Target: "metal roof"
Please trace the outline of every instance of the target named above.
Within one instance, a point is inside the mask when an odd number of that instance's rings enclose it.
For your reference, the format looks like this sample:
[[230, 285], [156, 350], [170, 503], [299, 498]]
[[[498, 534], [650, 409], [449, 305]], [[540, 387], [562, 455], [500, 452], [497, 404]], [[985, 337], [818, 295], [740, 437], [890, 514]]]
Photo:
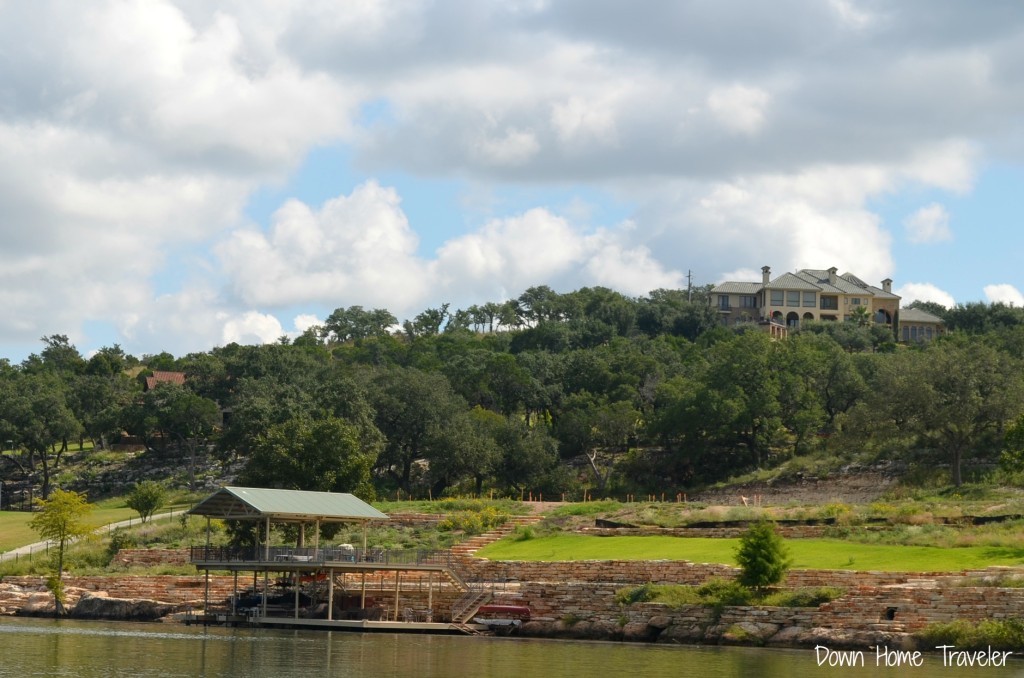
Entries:
[[259, 488], [224, 487], [202, 501], [190, 510], [190, 514], [223, 519], [250, 520], [269, 518], [284, 521], [296, 521], [319, 520], [323, 522], [347, 522], [377, 520], [385, 520], [389, 517], [351, 494]]

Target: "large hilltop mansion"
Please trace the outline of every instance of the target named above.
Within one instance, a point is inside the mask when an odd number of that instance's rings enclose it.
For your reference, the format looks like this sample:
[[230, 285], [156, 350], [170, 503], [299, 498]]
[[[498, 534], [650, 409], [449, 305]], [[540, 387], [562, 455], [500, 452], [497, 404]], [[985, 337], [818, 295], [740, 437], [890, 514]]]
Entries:
[[839, 274], [835, 267], [825, 270], [805, 269], [771, 278], [771, 267], [763, 266], [761, 282], [723, 282], [712, 289], [710, 299], [719, 312], [723, 323], [728, 326], [749, 322], [759, 323], [775, 336], [784, 336], [789, 328], [798, 328], [803, 321], [841, 321], [861, 319], [891, 328], [896, 338], [905, 342], [927, 341], [945, 332], [943, 321], [932, 314], [916, 309], [899, 309], [900, 297], [892, 292], [892, 279], [884, 279], [881, 288], [872, 286], [850, 273]]

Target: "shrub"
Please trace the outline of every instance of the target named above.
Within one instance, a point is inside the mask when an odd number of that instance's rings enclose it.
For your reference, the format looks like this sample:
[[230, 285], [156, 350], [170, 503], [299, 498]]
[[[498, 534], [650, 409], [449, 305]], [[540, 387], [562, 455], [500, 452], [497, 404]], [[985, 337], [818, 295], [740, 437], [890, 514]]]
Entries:
[[532, 527], [527, 525], [528, 526], [518, 526], [512, 538], [516, 541], [527, 541], [535, 538], [536, 534]]
[[160, 484], [151, 480], [146, 480], [137, 484], [128, 497], [126, 502], [127, 506], [138, 513], [142, 522], [147, 522], [159, 507], [163, 505], [166, 500], [166, 489]]
[[940, 645], [955, 645], [958, 650], [973, 650], [990, 648], [997, 650], [1019, 650], [1024, 644], [1024, 619], [1017, 618], [1001, 620], [985, 620], [976, 624], [961, 620], [948, 623], [932, 624], [914, 635], [920, 647], [934, 647]]
[[756, 589], [760, 589], [777, 584], [782, 581], [791, 563], [784, 542], [775, 531], [773, 523], [762, 521], [751, 526], [741, 538], [736, 557], [741, 570], [738, 580], [742, 585]]
[[717, 607], [726, 606], [740, 606], [750, 604], [753, 598], [753, 593], [740, 582], [720, 579], [712, 579], [697, 588], [697, 592], [703, 602]]
[[621, 589], [615, 593], [615, 601], [620, 605], [628, 605], [637, 603], [654, 601], [658, 595], [658, 590], [653, 584], [645, 584], [637, 587]]
[[767, 606], [786, 607], [815, 607], [840, 597], [846, 592], [842, 589], [837, 587], [817, 587], [819, 588], [801, 589], [786, 591], [779, 591], [768, 595], [759, 600], [758, 604]]
[[478, 534], [506, 523], [510, 515], [491, 506], [485, 506], [478, 510], [462, 510], [454, 512], [438, 524], [439, 530], [452, 531], [461, 531], [468, 535]]

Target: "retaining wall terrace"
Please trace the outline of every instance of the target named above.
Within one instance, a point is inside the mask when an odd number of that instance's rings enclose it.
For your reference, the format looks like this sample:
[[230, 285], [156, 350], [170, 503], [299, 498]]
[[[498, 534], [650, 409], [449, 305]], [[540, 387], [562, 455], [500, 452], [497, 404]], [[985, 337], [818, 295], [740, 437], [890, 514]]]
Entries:
[[673, 624], [686, 625], [732, 624], [746, 622], [770, 623], [783, 627], [839, 629], [858, 631], [890, 630], [894, 632], [913, 632], [933, 623], [963, 620], [978, 622], [988, 619], [1019, 618], [1024, 612], [1024, 590], [987, 587], [957, 587], [938, 589], [923, 589], [903, 587], [860, 587], [849, 591], [841, 598], [814, 608], [733, 606], [719, 611], [701, 605], [688, 605], [676, 609], [653, 603], [639, 603], [623, 606], [616, 602], [616, 592], [623, 587], [608, 583], [552, 583], [523, 583], [517, 591], [497, 595], [502, 603], [529, 605], [534, 619], [577, 619], [606, 624], [645, 622], [653, 616], [667, 616]]
[[[602, 560], [545, 562], [539, 561], [493, 561], [477, 558], [467, 558], [460, 561], [463, 567], [475, 577], [485, 581], [558, 582], [609, 582], [621, 584], [643, 584], [641, 583], [699, 585], [712, 578], [736, 578], [739, 568], [721, 564], [696, 563], [678, 560]], [[790, 570], [784, 585], [793, 588], [828, 586], [848, 588], [863, 586], [884, 586], [928, 581], [942, 583], [962, 580], [965, 575], [1002, 572], [1001, 567], [977, 572], [956, 573], [944, 572], [920, 573], [841, 570]]]
[[[669, 528], [647, 527], [624, 528], [588, 527], [577, 529], [578, 533], [593, 536], [660, 536], [714, 538], [739, 538], [749, 530], [749, 526], [729, 527], [683, 527]], [[819, 538], [824, 537], [829, 529], [835, 529], [825, 525], [775, 525], [776, 531], [781, 537], [789, 539], [800, 538]]]
[[139, 548], [137, 549], [120, 549], [112, 560], [113, 563], [127, 567], [134, 566], [147, 567], [161, 565], [190, 565], [190, 551], [184, 548], [170, 549], [151, 549]]

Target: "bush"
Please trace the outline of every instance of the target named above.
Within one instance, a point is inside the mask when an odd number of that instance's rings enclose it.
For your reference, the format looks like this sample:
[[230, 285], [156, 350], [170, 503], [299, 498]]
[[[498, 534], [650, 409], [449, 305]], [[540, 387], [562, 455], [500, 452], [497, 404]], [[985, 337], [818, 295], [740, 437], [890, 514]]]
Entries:
[[955, 645], [958, 650], [975, 650], [991, 648], [995, 650], [1012, 650], [1017, 651], [1024, 646], [1024, 619], [1017, 618], [1001, 620], [987, 620], [974, 624], [961, 620], [950, 623], [932, 624], [914, 635], [921, 647], [935, 647], [941, 645]]
[[780, 591], [767, 595], [757, 602], [761, 605], [781, 607], [815, 607], [840, 597], [846, 592], [842, 589], [835, 587], [819, 587], [808, 589], [800, 589], [788, 591]]
[[159, 507], [163, 505], [166, 500], [166, 490], [161, 484], [150, 480], [146, 480], [137, 484], [128, 497], [126, 503], [128, 507], [138, 512], [142, 522], [147, 522]]
[[658, 595], [658, 589], [653, 585], [649, 584], [645, 584], [637, 587], [622, 589], [616, 592], [615, 601], [620, 605], [628, 605], [637, 603], [654, 601]]
[[751, 604], [753, 597], [753, 593], [739, 582], [720, 579], [712, 579], [697, 588], [697, 592], [704, 603], [718, 607], [727, 606], [741, 606]]
[[741, 570], [738, 580], [742, 585], [759, 590], [780, 583], [783, 579], [791, 563], [786, 547], [782, 539], [776, 532], [773, 524], [767, 521], [762, 521], [752, 525], [741, 538], [736, 558]]
[[440, 530], [451, 531], [461, 531], [468, 535], [479, 534], [504, 524], [509, 519], [510, 515], [491, 506], [485, 506], [478, 510], [463, 510], [452, 513], [438, 525]]

